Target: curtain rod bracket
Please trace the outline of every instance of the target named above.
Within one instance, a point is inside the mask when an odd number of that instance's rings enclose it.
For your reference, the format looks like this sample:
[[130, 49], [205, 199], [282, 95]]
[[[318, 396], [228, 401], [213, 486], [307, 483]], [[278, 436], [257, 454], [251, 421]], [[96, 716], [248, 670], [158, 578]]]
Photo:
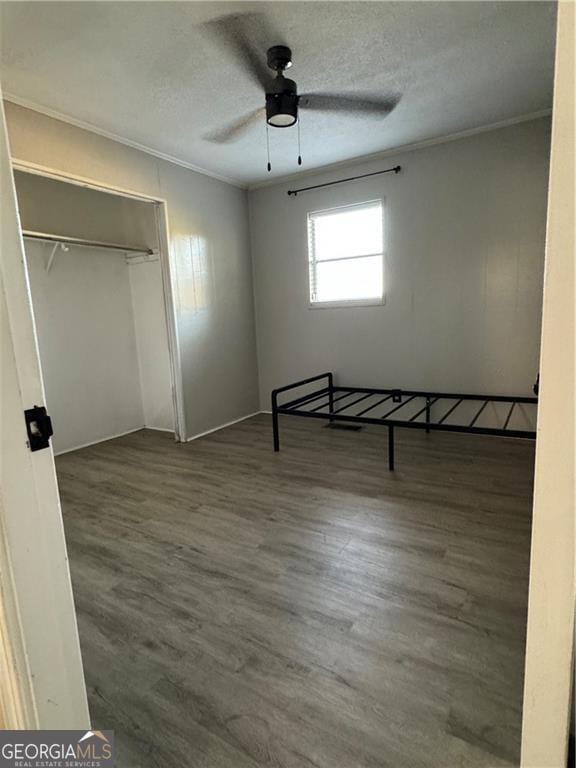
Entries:
[[357, 176], [350, 177], [343, 179], [334, 181], [293, 190], [288, 190], [287, 192], [288, 196], [292, 196], [296, 197], [298, 193], [312, 190], [327, 187], [338, 184], [350, 182], [374, 176], [393, 172], [394, 174], [398, 174], [401, 170], [401, 166], [399, 165], [379, 171], [369, 173]]

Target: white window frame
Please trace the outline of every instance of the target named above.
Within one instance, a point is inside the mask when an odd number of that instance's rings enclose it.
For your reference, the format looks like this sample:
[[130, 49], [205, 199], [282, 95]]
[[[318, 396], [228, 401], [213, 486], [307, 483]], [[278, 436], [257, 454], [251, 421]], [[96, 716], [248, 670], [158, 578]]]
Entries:
[[[307, 212], [307, 257], [306, 261], [307, 273], [307, 301], [309, 309], [320, 309], [381, 306], [385, 304], [385, 269], [386, 261], [385, 238], [385, 197], [336, 206], [330, 208], [311, 211]], [[317, 261], [312, 258], [313, 254], [310, 237], [311, 229], [310, 219], [318, 215], [364, 207], [372, 204], [380, 204], [382, 216], [382, 251], [374, 254], [365, 254], [337, 259], [339, 262], [372, 256], [381, 256], [382, 262], [382, 298], [353, 299], [349, 300], [342, 299], [334, 301], [312, 301], [311, 273], [314, 265]]]

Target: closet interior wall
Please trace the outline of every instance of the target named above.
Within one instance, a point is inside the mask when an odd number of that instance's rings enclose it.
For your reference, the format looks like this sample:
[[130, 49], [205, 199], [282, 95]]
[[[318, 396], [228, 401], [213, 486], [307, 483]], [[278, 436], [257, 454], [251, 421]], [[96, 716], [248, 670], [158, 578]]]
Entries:
[[22, 230], [152, 249], [156, 254], [150, 257], [130, 255], [105, 248], [70, 245], [64, 247], [26, 238], [25, 243], [33, 306], [48, 409], [55, 427], [53, 446], [57, 454], [144, 427], [172, 431], [175, 423], [167, 331], [155, 205], [24, 172], [15, 172]]

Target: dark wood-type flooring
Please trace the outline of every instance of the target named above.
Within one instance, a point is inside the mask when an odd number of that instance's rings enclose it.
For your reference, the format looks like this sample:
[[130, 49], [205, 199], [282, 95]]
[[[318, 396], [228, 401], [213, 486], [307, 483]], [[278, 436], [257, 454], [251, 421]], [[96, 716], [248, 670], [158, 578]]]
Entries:
[[386, 430], [338, 431], [301, 419], [281, 417], [282, 452], [271, 452], [270, 417], [261, 415], [185, 445], [174, 443], [169, 434], [143, 431], [59, 457], [57, 465], [93, 727], [115, 729], [119, 768], [456, 768], [491, 768], [518, 764], [530, 536], [533, 442], [397, 429], [396, 473], [387, 472]]

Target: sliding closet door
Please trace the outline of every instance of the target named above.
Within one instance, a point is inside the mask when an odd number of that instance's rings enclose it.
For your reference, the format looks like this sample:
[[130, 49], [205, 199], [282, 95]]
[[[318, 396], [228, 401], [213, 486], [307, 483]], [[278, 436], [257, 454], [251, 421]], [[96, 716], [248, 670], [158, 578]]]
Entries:
[[53, 456], [51, 447], [33, 452], [28, 447], [24, 411], [45, 403], [11, 166], [3, 110], [0, 115], [0, 173], [1, 203], [0, 252], [0, 654], [0, 715], [3, 728], [32, 728], [79, 729], [89, 726], [89, 717]]

